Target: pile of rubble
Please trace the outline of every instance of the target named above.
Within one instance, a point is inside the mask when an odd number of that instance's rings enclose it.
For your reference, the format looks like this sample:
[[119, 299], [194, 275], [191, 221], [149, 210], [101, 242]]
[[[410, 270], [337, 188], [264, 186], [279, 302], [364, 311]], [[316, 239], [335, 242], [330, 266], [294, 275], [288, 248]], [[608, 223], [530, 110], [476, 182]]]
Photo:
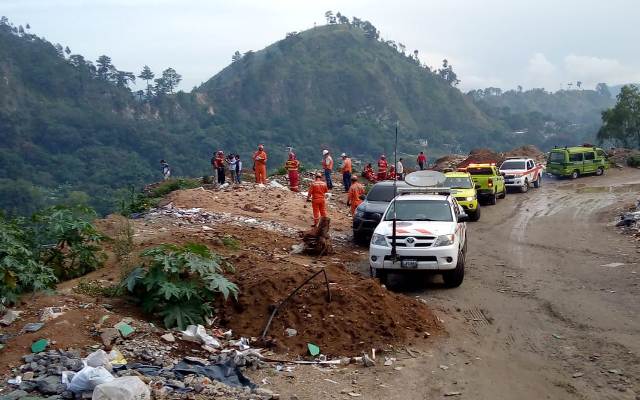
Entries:
[[616, 225], [618, 227], [622, 228], [623, 233], [633, 235], [640, 238], [640, 200], [639, 198], [636, 204], [620, 214], [620, 218]]
[[625, 148], [612, 148], [607, 151], [607, 155], [610, 162], [617, 167], [621, 167], [627, 165], [629, 158], [634, 157], [640, 157], [640, 150], [631, 149]]
[[432, 169], [439, 171], [443, 171], [448, 169], [463, 168], [473, 163], [494, 163], [498, 165], [504, 161], [507, 157], [524, 157], [534, 159], [538, 164], [546, 164], [546, 155], [534, 145], [526, 145], [501, 153], [484, 148], [473, 149], [468, 155], [452, 154], [444, 156], [436, 160]]

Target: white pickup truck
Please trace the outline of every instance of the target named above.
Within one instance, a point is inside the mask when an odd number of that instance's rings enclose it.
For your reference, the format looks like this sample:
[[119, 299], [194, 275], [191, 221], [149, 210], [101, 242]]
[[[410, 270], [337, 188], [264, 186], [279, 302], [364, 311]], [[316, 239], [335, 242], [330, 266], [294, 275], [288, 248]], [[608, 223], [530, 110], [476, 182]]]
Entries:
[[538, 188], [542, 185], [542, 178], [544, 170], [544, 166], [536, 163], [533, 159], [527, 158], [514, 158], [507, 158], [500, 166], [499, 171], [504, 177], [506, 187], [517, 187], [522, 193], [527, 192], [530, 186], [533, 185], [533, 187]]

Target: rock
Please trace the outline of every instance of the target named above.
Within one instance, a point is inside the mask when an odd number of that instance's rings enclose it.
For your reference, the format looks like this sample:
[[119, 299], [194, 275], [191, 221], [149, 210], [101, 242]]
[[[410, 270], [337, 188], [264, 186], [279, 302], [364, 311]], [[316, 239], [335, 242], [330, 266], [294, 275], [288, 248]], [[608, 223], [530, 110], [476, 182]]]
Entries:
[[168, 333], [166, 334], [161, 336], [162, 339], [167, 342], [171, 343], [175, 342], [175, 338], [173, 334], [172, 333]]
[[140, 378], [132, 376], [126, 377], [119, 377], [107, 383], [104, 383], [96, 386], [93, 392], [92, 400], [111, 400], [115, 399], [122, 400], [147, 400], [151, 398], [149, 389], [145, 383]]
[[103, 328], [100, 335], [103, 344], [106, 348], [110, 349], [112, 345], [116, 340], [120, 338], [120, 332], [118, 329], [114, 328]]
[[367, 354], [364, 354], [362, 358], [362, 362], [365, 367], [371, 367], [375, 365], [375, 361], [370, 358]]
[[264, 398], [269, 399], [274, 399], [279, 398], [279, 396], [275, 394], [275, 393], [268, 389], [260, 387], [255, 390], [255, 394]]
[[463, 393], [462, 392], [456, 391], [451, 391], [453, 392], [448, 392], [444, 393], [444, 396], [447, 397], [455, 396], [459, 396]]
[[41, 329], [44, 325], [44, 323], [28, 323], [23, 328], [25, 332], [35, 332]]
[[123, 338], [127, 338], [128, 337], [135, 332], [135, 330], [132, 326], [127, 323], [123, 321], [121, 321], [114, 325], [114, 329], [115, 328], [119, 331]]
[[26, 372], [22, 375], [22, 379], [25, 380], [33, 380], [35, 373], [31, 371], [27, 372]]
[[243, 206], [243, 210], [257, 213], [261, 213], [265, 212], [265, 208], [263, 207], [257, 206], [256, 204], [252, 203], [248, 203]]
[[0, 324], [7, 326], [11, 325], [16, 319], [18, 319], [22, 311], [10, 310], [8, 310], [0, 321]]
[[574, 378], [578, 378], [584, 376], [584, 373], [580, 372], [577, 372], [573, 374], [572, 377]]
[[30, 392], [36, 389], [37, 385], [37, 382], [35, 381], [24, 381], [20, 384], [19, 388], [20, 390], [24, 390], [25, 391]]
[[51, 375], [46, 377], [43, 379], [37, 381], [37, 387], [38, 391], [44, 394], [54, 395], [63, 393], [66, 389], [65, 385], [61, 383], [61, 379], [60, 376]]
[[63, 362], [63, 364], [64, 368], [70, 371], [76, 372], [81, 370], [84, 366], [84, 365], [81, 359], [76, 358], [74, 359], [68, 359]]
[[288, 328], [286, 329], [285, 330], [285, 334], [289, 337], [293, 337], [297, 335], [297, 330], [296, 330], [292, 328]]
[[18, 389], [20, 390], [15, 390], [3, 396], [2, 397], [3, 400], [16, 400], [30, 395], [26, 391], [22, 390]]

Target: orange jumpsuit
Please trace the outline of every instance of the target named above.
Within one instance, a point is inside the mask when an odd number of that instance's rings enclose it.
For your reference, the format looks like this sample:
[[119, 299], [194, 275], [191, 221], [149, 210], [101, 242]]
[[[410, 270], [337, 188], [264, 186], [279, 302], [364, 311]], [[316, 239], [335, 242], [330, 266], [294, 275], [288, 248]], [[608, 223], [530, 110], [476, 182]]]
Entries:
[[266, 184], [266, 178], [267, 174], [266, 169], [267, 153], [263, 150], [258, 150], [253, 154], [254, 165], [255, 179], [257, 184]]
[[314, 224], [317, 224], [321, 216], [322, 218], [327, 216], [325, 195], [328, 191], [328, 186], [324, 181], [320, 180], [316, 180], [309, 186], [308, 197], [312, 202]]
[[378, 181], [382, 181], [387, 179], [387, 170], [388, 164], [386, 160], [381, 158], [378, 162], [378, 173], [377, 177]]
[[351, 210], [352, 215], [354, 214], [356, 209], [363, 201], [360, 197], [365, 194], [365, 189], [363, 185], [358, 182], [354, 182], [350, 187], [348, 193], [348, 198]]

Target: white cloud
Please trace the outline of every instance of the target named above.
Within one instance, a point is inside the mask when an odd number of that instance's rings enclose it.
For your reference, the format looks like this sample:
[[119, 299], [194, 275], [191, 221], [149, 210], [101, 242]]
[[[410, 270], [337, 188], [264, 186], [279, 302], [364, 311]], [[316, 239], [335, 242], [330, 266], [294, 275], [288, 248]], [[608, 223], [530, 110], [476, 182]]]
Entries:
[[640, 81], [640, 73], [635, 69], [622, 64], [619, 60], [615, 59], [600, 58], [591, 56], [583, 56], [571, 54], [564, 58], [564, 70], [566, 78], [570, 81], [581, 81], [587, 86], [593, 86], [600, 82], [605, 82], [613, 84], [636, 82]]
[[525, 76], [524, 83], [529, 87], [543, 87], [549, 90], [554, 90], [561, 81], [559, 76], [560, 74], [557, 67], [550, 61], [547, 58], [543, 53], [535, 53], [529, 60], [525, 72]]

